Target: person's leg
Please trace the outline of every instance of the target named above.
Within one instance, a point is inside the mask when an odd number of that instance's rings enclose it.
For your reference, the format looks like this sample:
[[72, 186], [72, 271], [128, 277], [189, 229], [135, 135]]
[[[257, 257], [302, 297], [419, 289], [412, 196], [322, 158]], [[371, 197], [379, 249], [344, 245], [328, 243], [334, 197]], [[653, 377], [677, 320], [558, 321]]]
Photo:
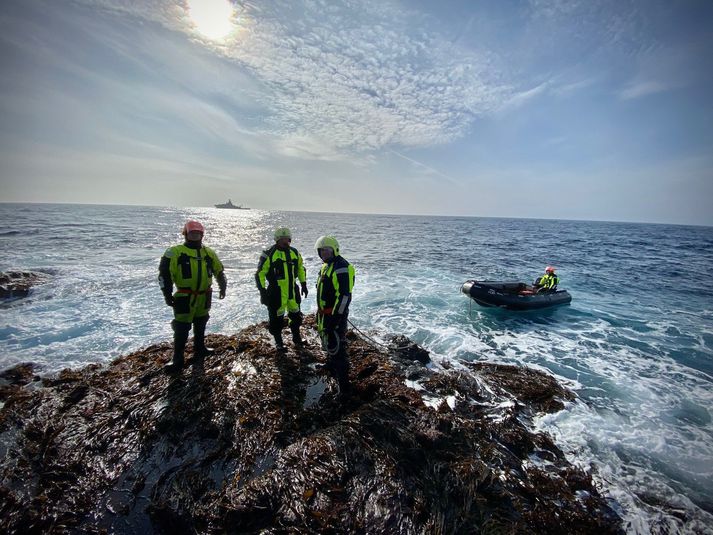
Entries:
[[214, 351], [214, 350], [205, 346], [205, 332], [207, 323], [209, 319], [209, 315], [194, 318], [193, 322], [194, 338], [194, 357], [203, 358], [211, 355]]
[[185, 347], [189, 334], [191, 323], [189, 323], [173, 320], [172, 322], [172, 326], [174, 333], [174, 349], [172, 363], [166, 365], [165, 368], [167, 372], [178, 372], [183, 368], [184, 360]]
[[300, 331], [300, 327], [303, 320], [303, 316], [301, 312], [297, 309], [296, 311], [290, 311], [288, 314], [289, 324], [292, 335], [292, 339], [295, 346], [301, 346], [305, 344], [301, 337]]
[[337, 354], [337, 358], [339, 373], [339, 378], [340, 393], [344, 396], [350, 394], [351, 386], [349, 380], [349, 363], [347, 351], [347, 341], [346, 336], [348, 320], [348, 310], [341, 317], [341, 319], [337, 326], [336, 334], [337, 334], [339, 341], [339, 349]]
[[284, 343], [282, 337], [282, 331], [284, 324], [284, 312], [272, 307], [268, 307], [269, 319], [269, 325], [268, 330], [273, 335], [277, 349], [284, 349]]
[[349, 373], [349, 365], [346, 347], [346, 316], [343, 316], [340, 322], [335, 325], [330, 325], [326, 331], [327, 337], [327, 367], [331, 374], [337, 381], [339, 385], [339, 391], [341, 396], [348, 396], [350, 392]]

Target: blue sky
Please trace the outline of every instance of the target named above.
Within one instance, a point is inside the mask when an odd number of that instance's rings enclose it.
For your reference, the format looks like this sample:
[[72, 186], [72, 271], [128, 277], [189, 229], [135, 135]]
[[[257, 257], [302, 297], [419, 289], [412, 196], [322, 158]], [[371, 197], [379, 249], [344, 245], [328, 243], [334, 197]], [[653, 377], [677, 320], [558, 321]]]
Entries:
[[[205, 206], [228, 199], [258, 208], [271, 209], [646, 221], [713, 225], [713, 1], [548, 0], [512, 1], [235, 1], [222, 21], [230, 32], [219, 39], [197, 13], [212, 0], [189, 2], [109, 0], [5, 0], [0, 16], [0, 201], [20, 201]], [[215, 0], [217, 14], [225, 0]]]

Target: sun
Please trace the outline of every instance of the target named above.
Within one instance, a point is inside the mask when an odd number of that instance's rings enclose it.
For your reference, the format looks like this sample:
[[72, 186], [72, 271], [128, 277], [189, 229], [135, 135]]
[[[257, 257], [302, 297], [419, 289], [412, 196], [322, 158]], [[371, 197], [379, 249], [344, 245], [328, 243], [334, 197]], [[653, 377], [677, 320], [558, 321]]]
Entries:
[[204, 36], [212, 40], [219, 40], [225, 38], [234, 28], [232, 20], [234, 10], [232, 3], [228, 0], [187, 0], [188, 10], [189, 15], [197, 31]]

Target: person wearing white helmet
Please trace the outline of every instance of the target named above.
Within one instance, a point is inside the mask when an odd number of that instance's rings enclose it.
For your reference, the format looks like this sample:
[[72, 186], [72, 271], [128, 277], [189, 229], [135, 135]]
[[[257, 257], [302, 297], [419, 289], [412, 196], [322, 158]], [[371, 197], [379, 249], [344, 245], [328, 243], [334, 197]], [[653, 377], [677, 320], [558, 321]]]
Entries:
[[317, 281], [317, 326], [325, 348], [327, 352], [327, 368], [332, 376], [338, 381], [340, 394], [344, 396], [348, 395], [350, 390], [348, 357], [346, 349], [346, 333], [348, 317], [355, 277], [355, 268], [349, 262], [340, 255], [339, 243], [334, 236], [322, 236], [316, 241], [315, 248], [323, 263]]
[[[188, 221], [184, 226], [182, 232], [185, 238], [185, 243], [168, 248], [161, 259], [159, 266], [159, 282], [166, 304], [173, 308], [174, 318], [172, 325], [174, 336], [174, 350], [172, 362], [166, 366], [166, 372], [178, 372], [183, 368], [185, 347], [192, 324], [194, 332], [194, 355], [199, 361], [214, 351], [205, 346], [205, 332], [212, 300], [212, 279], [215, 278], [219, 286], [219, 298], [223, 299], [226, 295], [227, 283], [223, 265], [214, 251], [210, 248], [202, 245], [202, 241], [205, 230], [202, 224], [196, 221]], [[174, 283], [177, 289], [174, 294]]]
[[282, 330], [284, 326], [284, 316], [287, 311], [288, 321], [292, 334], [292, 339], [295, 346], [300, 347], [306, 344], [301, 337], [300, 332], [303, 316], [300, 309], [302, 297], [307, 297], [308, 293], [306, 281], [306, 272], [302, 257], [296, 248], [291, 247], [291, 230], [285, 227], [275, 229], [274, 236], [275, 244], [270, 248], [262, 252], [255, 275], [257, 287], [260, 293], [261, 303], [268, 307], [269, 325], [268, 329], [275, 339], [276, 348], [280, 351], [284, 351], [285, 347], [282, 337]]
[[560, 281], [559, 277], [555, 273], [555, 268], [548, 265], [545, 269], [545, 274], [537, 279], [534, 284], [533, 289], [538, 293], [551, 292], [555, 291]]

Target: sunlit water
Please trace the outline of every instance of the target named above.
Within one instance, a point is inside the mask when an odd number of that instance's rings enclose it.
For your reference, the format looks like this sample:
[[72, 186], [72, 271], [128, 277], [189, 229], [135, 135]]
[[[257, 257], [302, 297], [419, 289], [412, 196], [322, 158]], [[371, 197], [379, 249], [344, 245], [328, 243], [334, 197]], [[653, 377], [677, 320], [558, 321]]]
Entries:
[[[0, 304], [0, 369], [28, 360], [39, 364], [44, 372], [110, 359], [145, 346], [170, 339], [170, 309], [164, 305], [157, 283], [158, 260], [167, 246], [181, 242], [180, 229], [187, 217], [201, 220], [208, 229], [205, 242], [214, 248], [226, 266], [229, 286], [227, 299], [215, 302], [208, 330], [230, 334], [267, 317], [253, 283], [259, 252], [270, 245], [273, 228], [284, 225], [293, 229], [293, 245], [303, 253], [312, 292], [302, 307], [307, 312], [315, 310], [314, 276], [320, 264], [312, 247], [320, 234], [334, 234], [339, 238], [344, 256], [358, 268], [351, 318], [356, 325], [378, 337], [401, 332], [430, 350], [435, 362], [477, 360], [527, 365], [551, 372], [580, 396], [566, 411], [541, 419], [537, 425], [554, 435], [573, 462], [593, 469], [596, 478], [633, 533], [713, 533], [713, 228], [609, 223], [500, 219], [384, 216], [173, 208], [0, 204], [0, 272], [14, 269], [44, 271], [51, 276], [26, 299]], [[538, 312], [517, 313], [478, 307], [458, 291], [466, 278], [532, 280], [548, 264], [557, 265], [563, 286], [573, 294], [572, 305]]]

